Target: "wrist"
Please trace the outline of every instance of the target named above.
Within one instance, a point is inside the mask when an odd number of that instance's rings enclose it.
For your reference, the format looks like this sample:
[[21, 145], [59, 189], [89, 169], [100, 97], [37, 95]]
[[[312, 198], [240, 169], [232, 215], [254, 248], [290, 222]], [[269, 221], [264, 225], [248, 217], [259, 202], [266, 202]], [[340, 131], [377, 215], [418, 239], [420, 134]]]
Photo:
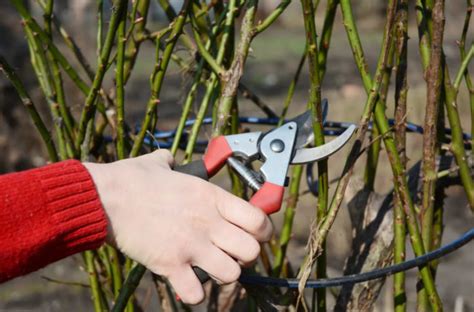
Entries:
[[107, 219], [107, 230], [106, 243], [114, 245], [115, 243], [114, 232], [112, 227], [111, 218], [112, 215], [114, 191], [116, 188], [114, 181], [116, 181], [109, 173], [107, 167], [111, 164], [83, 163], [82, 164], [87, 170], [91, 176], [95, 186], [98, 196], [100, 200]]

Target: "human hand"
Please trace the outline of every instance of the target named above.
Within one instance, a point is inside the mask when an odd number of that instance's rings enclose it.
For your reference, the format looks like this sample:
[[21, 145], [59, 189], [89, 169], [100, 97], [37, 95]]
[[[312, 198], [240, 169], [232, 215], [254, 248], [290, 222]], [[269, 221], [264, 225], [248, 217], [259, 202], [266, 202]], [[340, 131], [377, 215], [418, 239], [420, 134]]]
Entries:
[[205, 299], [203, 287], [192, 270], [192, 266], [200, 267], [216, 280], [222, 283], [230, 283], [237, 280], [241, 272], [240, 265], [248, 265], [258, 257], [260, 250], [260, 243], [269, 240], [272, 232], [272, 226], [268, 217], [258, 208], [212, 184], [192, 176], [172, 171], [173, 158], [167, 150], [161, 150], [139, 157], [106, 164], [84, 163], [94, 181], [109, 221], [108, 242], [114, 244], [123, 252], [155, 273], [167, 277], [184, 303], [195, 304]]

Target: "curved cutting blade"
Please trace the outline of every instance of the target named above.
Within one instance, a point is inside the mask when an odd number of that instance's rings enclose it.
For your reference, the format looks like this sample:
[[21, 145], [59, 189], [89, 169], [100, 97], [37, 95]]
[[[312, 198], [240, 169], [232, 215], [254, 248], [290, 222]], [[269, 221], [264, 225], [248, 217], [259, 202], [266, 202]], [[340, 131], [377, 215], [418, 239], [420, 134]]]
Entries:
[[357, 126], [351, 125], [339, 136], [333, 140], [323, 145], [317, 147], [311, 148], [301, 148], [296, 150], [294, 155], [291, 161], [292, 164], [302, 164], [321, 160], [326, 158], [336, 152], [344, 146], [349, 140], [355, 131]]
[[[307, 111], [300, 115], [288, 121], [296, 122], [297, 126], [297, 133], [295, 145], [294, 144], [295, 149], [301, 148], [307, 145], [312, 142], [313, 142], [314, 138], [313, 123], [311, 111], [307, 109]], [[327, 99], [323, 99], [322, 103], [323, 117], [323, 122], [325, 122], [328, 110], [328, 103]]]
[[308, 144], [313, 141], [314, 136], [312, 118], [311, 111], [309, 110], [304, 113], [290, 120], [290, 122], [294, 122], [297, 124], [297, 128], [296, 141], [294, 147], [295, 149], [300, 148]]

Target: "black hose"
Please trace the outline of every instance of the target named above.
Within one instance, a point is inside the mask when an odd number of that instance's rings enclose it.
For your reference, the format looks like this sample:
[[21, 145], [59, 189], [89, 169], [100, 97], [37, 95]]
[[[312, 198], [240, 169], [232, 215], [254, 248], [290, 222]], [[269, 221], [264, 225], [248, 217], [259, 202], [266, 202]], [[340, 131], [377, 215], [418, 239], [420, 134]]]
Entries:
[[[452, 252], [467, 244], [474, 238], [474, 228], [472, 228], [457, 239], [444, 246], [421, 256], [398, 264], [364, 273], [350, 275], [334, 278], [311, 280], [307, 281], [305, 288], [323, 288], [341, 286], [348, 284], [354, 284], [385, 277], [396, 273], [425, 265], [432, 261]], [[291, 288], [298, 288], [300, 280], [293, 278], [286, 279], [243, 274], [239, 280], [242, 284]]]

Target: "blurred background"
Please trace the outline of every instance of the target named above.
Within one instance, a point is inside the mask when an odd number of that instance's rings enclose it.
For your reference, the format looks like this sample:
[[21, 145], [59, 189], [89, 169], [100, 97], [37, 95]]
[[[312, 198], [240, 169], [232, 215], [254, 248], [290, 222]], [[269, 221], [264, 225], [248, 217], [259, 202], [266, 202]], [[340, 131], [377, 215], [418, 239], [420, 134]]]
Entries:
[[[305, 45], [300, 2], [294, 1], [276, 23], [253, 41], [243, 80], [263, 100], [279, 113]], [[51, 265], [40, 271], [0, 285], [0, 310], [11, 311], [31, 310], [40, 311], [85, 311], [92, 310], [88, 289], [83, 285], [87, 280], [84, 272], [80, 270], [81, 258], [76, 256]], [[0, 173], [12, 172], [46, 164], [46, 154], [24, 108], [11, 85], [0, 75]], [[355, 122], [359, 119], [366, 97], [338, 11], [329, 56], [326, 76], [321, 94], [329, 100], [328, 120]], [[49, 119], [48, 110], [29, 62], [29, 53], [19, 16], [6, 0], [0, 0], [0, 53], [15, 67], [45, 119]], [[437, 278], [438, 288], [447, 311], [454, 311], [456, 307], [464, 307], [463, 311], [474, 311], [474, 245], [472, 244], [442, 259]], [[74, 37], [91, 64], [96, 64], [96, 0], [63, 0], [56, 1], [55, 13], [69, 33]], [[359, 0], [353, 4], [362, 42], [371, 71], [374, 72], [382, 38], [386, 0]], [[143, 43], [134, 72], [126, 88], [126, 103], [127, 121], [132, 125], [141, 120], [149, 94], [149, 79], [154, 61], [154, 47], [149, 43]], [[409, 88], [407, 121], [423, 124], [426, 88], [418, 53], [418, 37], [414, 16], [414, 7], [410, 7], [408, 78]], [[173, 129], [177, 123], [185, 95], [190, 83], [183, 71], [172, 63], [166, 77], [160, 103], [158, 129]], [[330, 234], [327, 248], [330, 277], [340, 276], [350, 248], [352, 233], [347, 210], [343, 207]], [[467, 206], [462, 187], [454, 186], [447, 190], [444, 243], [452, 240], [474, 225], [474, 219]], [[453, 77], [457, 71], [460, 58], [456, 41], [460, 37], [466, 9], [465, 0], [446, 1], [446, 25], [444, 49]], [[304, 248], [315, 209], [315, 199], [309, 193], [301, 197], [295, 222], [294, 239], [289, 247], [289, 256], [293, 264], [299, 264], [305, 252]], [[304, 112], [308, 95], [309, 77], [305, 66], [299, 81], [289, 116]], [[382, 151], [376, 190], [380, 195], [390, 191], [392, 185], [390, 167]], [[470, 115], [467, 92], [463, 85], [457, 101], [465, 133], [470, 131]], [[408, 138], [408, 168], [421, 158], [421, 135], [410, 134]], [[154, 30], [161, 29], [168, 22], [157, 2], [153, 1], [147, 28]], [[84, 99], [69, 80], [65, 79], [68, 101], [74, 114], [80, 112]], [[331, 179], [337, 178], [348, 150], [343, 150], [329, 160]], [[144, 310], [152, 310], [157, 304], [148, 279], [141, 284], [140, 294], [148, 303]], [[255, 106], [243, 97], [240, 101], [240, 115], [245, 116], [264, 116]], [[413, 306], [416, 299], [415, 285], [416, 269], [408, 273], [409, 306]], [[377, 311], [390, 311], [393, 305], [390, 293], [385, 297], [382, 290], [377, 306]], [[260, 18], [266, 16], [280, 1], [261, 0], [259, 11]], [[356, 189], [365, 163], [363, 157], [359, 162], [348, 196]], [[317, 17], [317, 28], [321, 29], [326, 1], [320, 1]], [[393, 83], [387, 99], [387, 115], [393, 116]], [[41, 11], [35, 0], [26, 1], [39, 20]], [[105, 89], [114, 86], [110, 71], [104, 82]], [[217, 177], [217, 183], [227, 188], [228, 181], [223, 177]], [[183, 1], [171, 1], [178, 10]], [[210, 136], [210, 129], [203, 129], [203, 137]], [[277, 215], [274, 219], [277, 229], [281, 216]], [[467, 41], [474, 40], [472, 30]], [[64, 281], [78, 284], [65, 286]], [[391, 280], [387, 279], [386, 287], [390, 288]]]

